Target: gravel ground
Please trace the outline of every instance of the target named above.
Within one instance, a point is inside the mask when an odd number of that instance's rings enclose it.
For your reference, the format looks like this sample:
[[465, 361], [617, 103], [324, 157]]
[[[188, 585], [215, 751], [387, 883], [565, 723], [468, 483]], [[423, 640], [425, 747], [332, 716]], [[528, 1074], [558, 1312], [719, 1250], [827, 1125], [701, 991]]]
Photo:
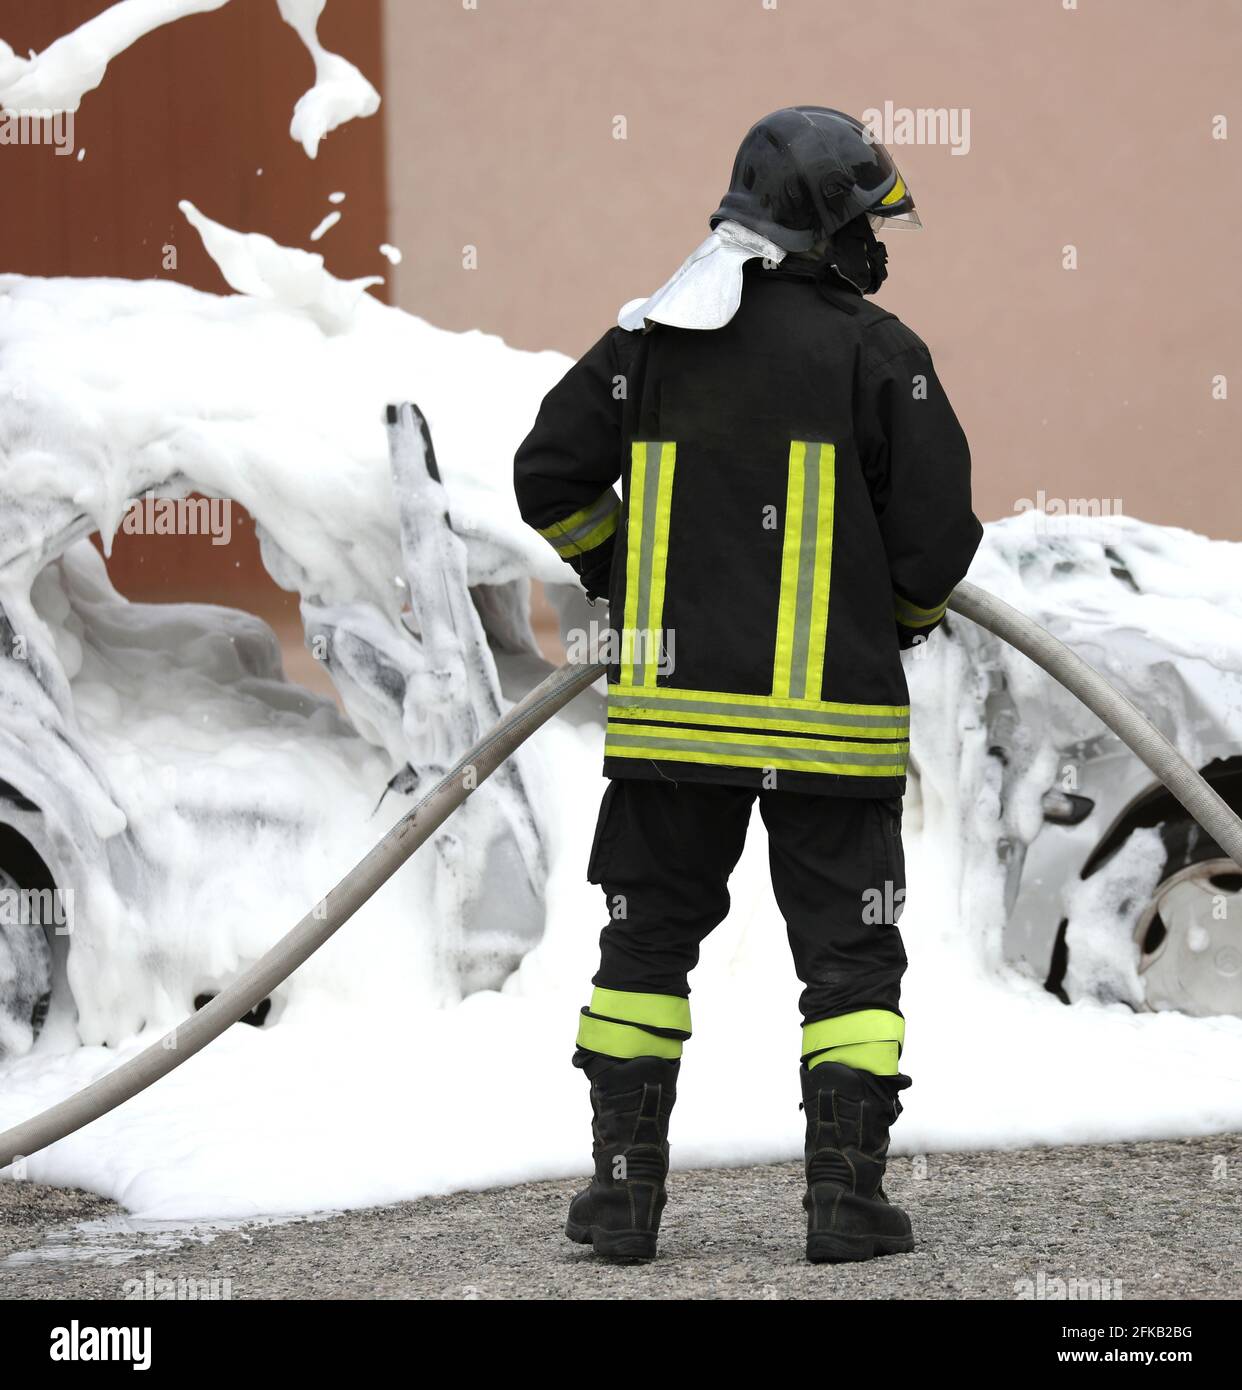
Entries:
[[894, 1159], [886, 1188], [912, 1215], [918, 1244], [915, 1252], [855, 1266], [807, 1266], [802, 1257], [801, 1173], [795, 1164], [673, 1173], [658, 1262], [649, 1266], [609, 1267], [562, 1237], [561, 1224], [575, 1181], [550, 1182], [292, 1221], [213, 1227], [140, 1224], [104, 1198], [22, 1182], [0, 1182], [0, 1299], [124, 1298], [127, 1280], [191, 1280], [234, 1298], [771, 1298], [1014, 1298], [1025, 1281], [1069, 1279], [1114, 1281], [1102, 1289], [1116, 1298], [1238, 1298], [1242, 1196], [1242, 1135], [1195, 1140]]

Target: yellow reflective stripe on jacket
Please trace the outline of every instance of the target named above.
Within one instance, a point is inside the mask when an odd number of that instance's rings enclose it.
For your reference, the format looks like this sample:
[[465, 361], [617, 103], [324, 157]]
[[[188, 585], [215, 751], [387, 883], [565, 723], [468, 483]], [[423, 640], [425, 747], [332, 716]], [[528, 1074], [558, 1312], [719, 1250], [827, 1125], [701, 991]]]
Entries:
[[938, 622], [944, 617], [947, 607], [947, 599], [934, 607], [929, 609], [921, 608], [905, 599], [900, 595], [894, 592], [894, 608], [897, 621], [907, 627], [919, 627], [932, 625]]
[[825, 1062], [839, 1063], [878, 1075], [891, 1076], [898, 1074], [900, 1053], [904, 1042], [905, 1022], [901, 1015], [885, 1010], [863, 1010], [804, 1025], [802, 1058], [810, 1070]]
[[835, 497], [835, 448], [831, 444], [793, 440], [790, 449], [773, 684], [773, 695], [818, 699], [822, 689], [831, 575]]
[[609, 710], [615, 717], [652, 722], [686, 723], [727, 728], [747, 727], [814, 734], [905, 740], [909, 731], [909, 705], [896, 706], [852, 704], [683, 689], [667, 686], [643, 689], [614, 685], [608, 691]]
[[[680, 688], [656, 683], [673, 675], [665, 667], [665, 647], [672, 644], [664, 629], [664, 599], [677, 446], [673, 441], [633, 441], [626, 493], [626, 559], [619, 670], [609, 684], [606, 758], [892, 779], [906, 775], [910, 706], [827, 701], [824, 695], [836, 504], [836, 450], [825, 441], [791, 440], [789, 445], [786, 506], [776, 610], [768, 619], [776, 628], [770, 692], [760, 694]], [[679, 512], [674, 544], [681, 544], [683, 526], [692, 541], [695, 519]]]
[[610, 488], [589, 506], [546, 528], [540, 529], [538, 533], [550, 542], [559, 555], [566, 559], [583, 554], [601, 544], [616, 531], [620, 512], [620, 502], [614, 490]]
[[624, 684], [654, 687], [660, 658], [670, 514], [676, 454], [675, 442], [632, 442], [627, 524], [626, 591], [621, 642], [621, 679]]
[[786, 697], [664, 686], [637, 691], [618, 682], [612, 689], [617, 692], [641, 694], [643, 698], [659, 701], [688, 699], [723, 704], [738, 702], [757, 708], [819, 711], [836, 714], [874, 716], [887, 720], [909, 719], [910, 704], [895, 705], [809, 700]]
[[683, 1032], [688, 1036], [692, 1033], [689, 1000], [681, 996], [623, 991], [594, 987], [589, 1007], [590, 1014], [612, 1020]]
[[672, 729], [657, 725], [631, 724], [610, 720], [606, 727], [605, 756], [678, 761], [712, 765], [897, 778], [905, 775], [909, 742], [875, 743], [789, 737], [776, 734], [689, 728]]
[[602, 1055], [624, 1059], [646, 1056], [675, 1059], [682, 1055], [682, 1040], [648, 1032], [638, 1027], [597, 1018], [583, 1012], [580, 1017], [577, 1041], [579, 1047]]

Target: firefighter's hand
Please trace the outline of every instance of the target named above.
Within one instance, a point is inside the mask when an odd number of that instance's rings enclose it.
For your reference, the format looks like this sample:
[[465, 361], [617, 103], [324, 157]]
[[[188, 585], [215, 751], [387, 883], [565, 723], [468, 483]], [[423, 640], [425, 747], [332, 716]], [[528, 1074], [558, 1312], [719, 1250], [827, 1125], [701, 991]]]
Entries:
[[591, 569], [581, 573], [579, 577], [589, 599], [593, 602], [601, 598], [607, 598], [610, 584], [611, 564], [611, 555], [605, 563], [598, 564]]

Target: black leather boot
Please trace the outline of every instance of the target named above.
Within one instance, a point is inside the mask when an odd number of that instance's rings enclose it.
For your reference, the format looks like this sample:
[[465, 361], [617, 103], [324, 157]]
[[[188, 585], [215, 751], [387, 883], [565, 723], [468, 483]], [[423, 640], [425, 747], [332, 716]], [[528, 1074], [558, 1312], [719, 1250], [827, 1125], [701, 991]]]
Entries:
[[808, 1214], [807, 1257], [811, 1262], [860, 1261], [880, 1255], [912, 1251], [914, 1244], [908, 1214], [889, 1203], [882, 1187], [891, 1126], [902, 1110], [896, 1093], [906, 1078], [877, 1077], [837, 1063], [826, 1062], [801, 1072], [806, 1122], [805, 1158], [808, 1188], [803, 1204]]
[[665, 1180], [669, 1163], [668, 1125], [675, 1098], [679, 1061], [645, 1057], [587, 1069], [591, 1075], [595, 1176], [589, 1187], [572, 1199], [565, 1231], [570, 1241], [593, 1246], [595, 1254], [623, 1263], [655, 1259], [660, 1218], [666, 1201]]

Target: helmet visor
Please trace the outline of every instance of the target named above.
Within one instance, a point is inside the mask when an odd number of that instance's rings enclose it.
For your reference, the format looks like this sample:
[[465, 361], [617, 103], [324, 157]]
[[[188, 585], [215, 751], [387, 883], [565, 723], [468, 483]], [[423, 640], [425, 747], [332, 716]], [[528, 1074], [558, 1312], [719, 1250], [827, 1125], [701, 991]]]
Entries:
[[922, 224], [915, 208], [913, 197], [900, 172], [885, 151], [885, 156], [891, 164], [893, 177], [892, 185], [882, 197], [869, 208], [868, 214], [873, 230], [883, 228], [920, 228]]
[[920, 229], [923, 225], [919, 216], [914, 207], [910, 207], [906, 212], [890, 214], [877, 214], [873, 212], [868, 214], [868, 219], [874, 231], [896, 229]]

